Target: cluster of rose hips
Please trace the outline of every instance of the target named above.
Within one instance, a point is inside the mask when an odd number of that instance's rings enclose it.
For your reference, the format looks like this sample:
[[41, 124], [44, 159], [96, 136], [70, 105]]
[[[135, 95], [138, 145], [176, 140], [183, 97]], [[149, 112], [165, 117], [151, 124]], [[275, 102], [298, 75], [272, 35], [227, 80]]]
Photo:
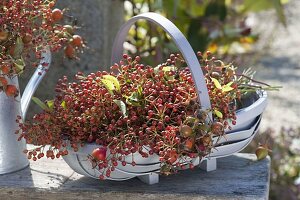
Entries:
[[[211, 103], [213, 113], [218, 120], [223, 123], [225, 129], [227, 128], [231, 129], [229, 122], [230, 121], [232, 125], [236, 125], [236, 114], [237, 106], [236, 101], [240, 100], [241, 96], [241, 92], [238, 86], [243, 83], [238, 80], [236, 73], [236, 68], [231, 64], [224, 64], [221, 60], [217, 60], [210, 52], [205, 52], [207, 53], [203, 55], [200, 51], [197, 54], [205, 76]], [[220, 115], [217, 113], [221, 113]]]
[[[208, 155], [214, 146], [212, 137], [222, 137], [231, 120], [234, 124], [235, 112], [234, 99], [239, 97], [239, 89], [235, 87], [234, 68], [222, 64], [217, 66], [218, 61], [210, 56], [208, 52], [204, 55], [198, 53], [200, 61], [203, 65], [205, 77], [212, 102], [212, 110], [201, 110], [198, 100], [198, 95], [194, 85], [191, 72], [179, 54], [172, 54], [166, 62], [156, 67], [146, 66], [140, 63], [140, 57], [133, 58], [125, 54], [122, 61], [113, 65], [111, 73], [98, 71], [85, 76], [81, 72], [76, 75], [76, 81], [69, 83], [67, 77], [60, 79], [56, 87], [56, 96], [54, 100], [46, 102], [49, 108], [42, 113], [35, 115], [32, 122], [18, 122], [22, 133], [20, 138], [25, 138], [27, 142], [38, 146], [38, 148], [25, 151], [30, 159], [36, 160], [44, 156], [45, 145], [50, 145], [45, 156], [53, 159], [68, 154], [67, 145], [71, 146], [75, 152], [83, 145], [87, 143], [95, 143], [100, 146], [92, 152], [89, 158], [93, 166], [103, 172], [100, 177], [102, 179], [109, 176], [119, 164], [136, 166], [135, 156], [138, 152], [144, 159], [154, 154], [159, 155], [162, 173], [168, 174], [187, 167], [194, 168], [193, 164], [185, 158], [202, 157]], [[216, 111], [213, 119], [210, 119], [208, 113]], [[127, 157], [131, 157], [131, 162], [128, 161]]]
[[[65, 56], [69, 58], [76, 58], [76, 55], [84, 46], [82, 38], [78, 35], [74, 35], [75, 27], [71, 25], [63, 25], [64, 11], [54, 7], [57, 0], [1, 0], [0, 5], [0, 92], [4, 91], [7, 96], [17, 96], [18, 90], [15, 85], [11, 84], [9, 79], [23, 72], [26, 62], [32, 62], [32, 66], [37, 66], [37, 64], [41, 58], [45, 47], [48, 46], [52, 52], [58, 51], [64, 47]], [[49, 63], [44, 63], [45, 67]], [[35, 58], [29, 58], [33, 56]]]

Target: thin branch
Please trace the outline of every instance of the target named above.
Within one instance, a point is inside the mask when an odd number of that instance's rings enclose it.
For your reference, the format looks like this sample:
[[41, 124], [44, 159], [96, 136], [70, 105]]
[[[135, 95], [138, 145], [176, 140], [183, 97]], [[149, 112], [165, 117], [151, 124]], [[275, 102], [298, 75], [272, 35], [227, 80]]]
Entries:
[[268, 86], [269, 87], [270, 87], [272, 86], [268, 84], [260, 81], [255, 80], [243, 74], [237, 74], [235, 75], [240, 76], [252, 81], [253, 82]]

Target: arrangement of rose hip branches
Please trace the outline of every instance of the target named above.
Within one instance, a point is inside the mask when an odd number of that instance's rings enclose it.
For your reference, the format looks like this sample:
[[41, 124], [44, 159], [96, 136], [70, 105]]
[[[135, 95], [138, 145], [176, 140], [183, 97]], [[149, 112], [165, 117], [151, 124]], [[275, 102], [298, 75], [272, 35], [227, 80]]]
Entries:
[[[136, 165], [135, 157], [137, 153], [146, 158], [154, 154], [159, 155], [161, 166], [161, 172], [165, 174], [173, 173], [182, 168], [194, 168], [193, 164], [186, 158], [204, 157], [209, 154], [214, 146], [212, 137], [224, 137], [224, 129], [230, 129], [236, 122], [237, 101], [247, 93], [257, 91], [260, 85], [253, 85], [252, 77], [247, 74], [237, 75], [235, 67], [231, 64], [227, 65], [211, 56], [209, 52], [203, 55], [198, 52], [199, 61], [202, 65], [213, 110], [201, 110], [198, 100], [198, 96], [191, 73], [181, 55], [171, 55], [167, 62], [156, 67], [146, 66], [140, 63], [140, 57], [132, 58], [125, 54], [123, 60], [111, 67], [112, 71], [118, 71], [118, 74], [99, 71], [86, 76], [81, 73], [76, 74], [76, 81], [69, 83], [66, 76], [59, 80], [56, 89], [56, 96], [54, 100], [44, 102], [34, 99], [45, 111], [35, 115], [32, 122], [20, 122], [20, 139], [25, 138], [27, 142], [38, 146], [33, 149], [23, 151], [28, 154], [28, 159], [36, 160], [45, 157], [55, 159], [68, 154], [67, 145], [71, 146], [75, 152], [82, 146], [88, 143], [95, 143], [100, 146], [90, 153], [89, 159], [94, 167], [102, 171], [101, 179], [109, 177], [112, 171], [119, 165]], [[208, 115], [211, 111], [214, 119], [209, 119]], [[129, 155], [131, 162], [125, 161]]]
[[[26, 63], [30, 62], [34, 67], [38, 66], [38, 61], [43, 58], [41, 57], [45, 47], [49, 47], [52, 52], [55, 52], [65, 47], [65, 56], [69, 58], [76, 58], [76, 54], [84, 46], [81, 37], [78, 35], [74, 35], [75, 26], [69, 25], [63, 25], [64, 11], [54, 8], [56, 0], [1, 0], [0, 5], [0, 92], [4, 91], [7, 96], [17, 96], [19, 91], [15, 85], [10, 84], [9, 78], [10, 79], [20, 74], [24, 71]], [[44, 67], [48, 65], [48, 63], [44, 63]]]

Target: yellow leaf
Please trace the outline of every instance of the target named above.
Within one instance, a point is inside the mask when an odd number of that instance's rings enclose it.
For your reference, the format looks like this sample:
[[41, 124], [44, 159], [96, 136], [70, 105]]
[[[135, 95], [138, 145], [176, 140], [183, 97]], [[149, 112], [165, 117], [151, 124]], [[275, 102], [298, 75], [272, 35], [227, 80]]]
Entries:
[[49, 109], [53, 110], [54, 106], [54, 100], [49, 100], [46, 102], [48, 107], [49, 107]]
[[111, 91], [115, 90], [115, 87], [112, 81], [105, 79], [101, 79], [102, 82], [110, 94], [113, 95], [113, 92]]
[[232, 81], [228, 83], [225, 85], [229, 87], [234, 83]]
[[67, 108], [66, 103], [65, 101], [62, 101], [61, 105], [65, 110]]
[[216, 53], [218, 49], [218, 45], [215, 43], [211, 43], [208, 48], [208, 52], [209, 51], [212, 53]]
[[215, 109], [214, 112], [215, 115], [220, 118], [223, 118], [223, 114], [219, 111]]
[[109, 75], [105, 75], [102, 77], [106, 80], [108, 80], [112, 82], [117, 91], [120, 91], [120, 84], [117, 78], [113, 76]]
[[255, 42], [253, 38], [251, 37], [244, 37], [240, 38], [240, 43], [242, 43], [251, 44]]
[[216, 88], [221, 89], [222, 89], [222, 87], [218, 80], [214, 78], [211, 77], [211, 79], [213, 82]]
[[162, 70], [165, 72], [171, 71], [175, 71], [175, 67], [173, 66], [165, 66], [165, 68], [164, 66]]
[[235, 88], [233, 88], [229, 86], [225, 85], [224, 87], [223, 85], [222, 92], [228, 92], [234, 89]]
[[226, 85], [222, 86], [222, 92], [228, 92], [234, 89], [233, 87], [232, 89], [231, 85], [234, 83], [232, 82], [227, 83]]

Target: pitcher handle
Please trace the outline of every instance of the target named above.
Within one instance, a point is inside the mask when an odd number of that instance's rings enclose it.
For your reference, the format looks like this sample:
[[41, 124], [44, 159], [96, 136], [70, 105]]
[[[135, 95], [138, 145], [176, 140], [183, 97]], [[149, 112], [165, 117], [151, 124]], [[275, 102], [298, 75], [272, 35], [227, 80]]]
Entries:
[[42, 58], [37, 68], [32, 76], [29, 81], [25, 89], [21, 98], [21, 111], [22, 119], [24, 120], [32, 97], [41, 81], [45, 75], [47, 71], [50, 66], [51, 60], [51, 52], [49, 47], [46, 47], [44, 51], [42, 53]]

